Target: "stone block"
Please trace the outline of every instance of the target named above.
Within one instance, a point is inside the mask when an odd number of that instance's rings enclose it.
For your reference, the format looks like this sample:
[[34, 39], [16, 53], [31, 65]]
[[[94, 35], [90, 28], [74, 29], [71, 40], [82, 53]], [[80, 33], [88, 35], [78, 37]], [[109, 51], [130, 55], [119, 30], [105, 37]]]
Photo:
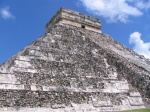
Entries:
[[30, 62], [18, 60], [14, 60], [12, 67], [13, 66], [21, 68], [33, 68], [33, 67]]
[[115, 84], [113, 83], [104, 83], [104, 89], [101, 91], [111, 93], [115, 93], [119, 92], [117, 89]]
[[0, 83], [8, 83], [13, 84], [18, 83], [16, 78], [15, 75], [9, 74], [5, 74], [1, 73], [0, 76]]
[[140, 93], [138, 92], [130, 92], [129, 95], [130, 93], [130, 97], [141, 97]]
[[49, 47], [49, 43], [44, 41], [37, 41], [33, 44], [36, 46], [45, 47], [45, 48]]
[[78, 87], [77, 80], [73, 78], [72, 78], [70, 82], [71, 88], [77, 88]]
[[31, 90], [33, 91], [37, 91], [37, 89], [35, 85], [31, 85]]
[[137, 106], [144, 105], [144, 104], [141, 97], [130, 97], [128, 98], [131, 106]]
[[117, 89], [124, 90], [128, 90], [129, 88], [128, 83], [122, 82], [117, 82], [119, 83], [115, 83], [115, 84], [117, 88]]
[[36, 69], [23, 68], [13, 67], [11, 67], [10, 70], [10, 72], [14, 72], [15, 71], [19, 72], [23, 72], [36, 73], [39, 71]]
[[96, 100], [98, 101], [93, 101], [93, 106], [96, 107], [108, 107], [112, 106], [111, 101], [107, 100], [109, 101], [100, 101]]
[[42, 86], [44, 92], [45, 91], [49, 91], [50, 89], [50, 88], [46, 86]]
[[19, 56], [15, 59], [25, 61], [30, 61], [30, 58], [26, 56]]
[[54, 104], [53, 106], [52, 104], [52, 109], [65, 108], [65, 104]]
[[122, 100], [121, 98], [122, 105], [125, 106], [130, 106], [130, 104], [128, 98], [123, 98]]
[[25, 90], [24, 85], [11, 85], [11, 87], [10, 85], [11, 89], [14, 89], [19, 90], [17, 89], [21, 90], [24, 90], [24, 88]]

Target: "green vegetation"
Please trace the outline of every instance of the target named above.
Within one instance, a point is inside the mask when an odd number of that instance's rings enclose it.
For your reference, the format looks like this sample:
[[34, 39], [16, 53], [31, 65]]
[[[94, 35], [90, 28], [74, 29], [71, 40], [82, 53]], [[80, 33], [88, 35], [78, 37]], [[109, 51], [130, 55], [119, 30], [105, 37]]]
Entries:
[[124, 111], [122, 112], [150, 112], [150, 109], [138, 109], [140, 110], [136, 110]]

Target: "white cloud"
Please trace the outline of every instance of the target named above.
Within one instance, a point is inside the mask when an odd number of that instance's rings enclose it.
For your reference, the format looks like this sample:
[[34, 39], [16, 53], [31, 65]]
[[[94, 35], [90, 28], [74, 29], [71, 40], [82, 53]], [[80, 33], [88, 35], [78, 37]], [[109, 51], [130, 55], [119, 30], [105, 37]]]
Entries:
[[129, 43], [132, 44], [134, 44], [134, 46], [133, 50], [139, 54], [145, 56], [145, 58], [150, 59], [150, 42], [145, 43], [141, 38], [141, 33], [137, 32], [135, 32], [131, 34], [129, 39]]
[[5, 7], [0, 9], [0, 14], [2, 18], [7, 19], [14, 19], [15, 18], [11, 13], [9, 10], [9, 7]]
[[133, 0], [80, 0], [89, 12], [91, 12], [96, 15], [101, 16], [108, 19], [111, 22], [120, 21], [125, 23], [126, 22], [127, 22], [129, 16], [141, 16], [143, 14], [139, 8], [135, 5], [136, 1], [134, 0], [134, 4], [133, 5]]
[[135, 0], [137, 1], [133, 0], [127, 0], [127, 2], [129, 2], [133, 3], [133, 5], [140, 9], [150, 9], [150, 0]]
[[141, 9], [150, 9], [150, 0], [147, 0], [146, 2], [143, 0], [138, 0], [140, 1], [136, 2], [136, 6]]

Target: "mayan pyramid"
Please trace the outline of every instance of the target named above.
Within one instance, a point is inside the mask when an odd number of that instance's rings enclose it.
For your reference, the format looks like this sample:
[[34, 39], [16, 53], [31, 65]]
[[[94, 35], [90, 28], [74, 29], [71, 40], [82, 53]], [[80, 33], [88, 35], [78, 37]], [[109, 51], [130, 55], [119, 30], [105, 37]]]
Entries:
[[0, 66], [0, 112], [100, 112], [129, 110], [150, 107], [150, 61], [132, 51], [121, 44], [113, 40], [111, 36], [102, 33], [101, 28], [101, 24], [99, 20], [94, 18], [62, 7], [51, 20], [50, 20], [46, 26], [46, 32], [36, 40]]

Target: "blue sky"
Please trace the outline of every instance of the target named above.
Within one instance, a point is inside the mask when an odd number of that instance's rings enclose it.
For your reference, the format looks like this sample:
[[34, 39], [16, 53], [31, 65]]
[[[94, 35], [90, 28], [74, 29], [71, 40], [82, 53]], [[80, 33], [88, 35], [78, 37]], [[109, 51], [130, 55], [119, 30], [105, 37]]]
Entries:
[[113, 39], [119, 42], [132, 49], [138, 53], [145, 56], [145, 57], [150, 59], [150, 0], [0, 0], [0, 65], [14, 55], [26, 46], [42, 35], [45, 31], [45, 25], [56, 12], [62, 7], [68, 8], [94, 17], [99, 18], [102, 24], [102, 32], [111, 35]]

